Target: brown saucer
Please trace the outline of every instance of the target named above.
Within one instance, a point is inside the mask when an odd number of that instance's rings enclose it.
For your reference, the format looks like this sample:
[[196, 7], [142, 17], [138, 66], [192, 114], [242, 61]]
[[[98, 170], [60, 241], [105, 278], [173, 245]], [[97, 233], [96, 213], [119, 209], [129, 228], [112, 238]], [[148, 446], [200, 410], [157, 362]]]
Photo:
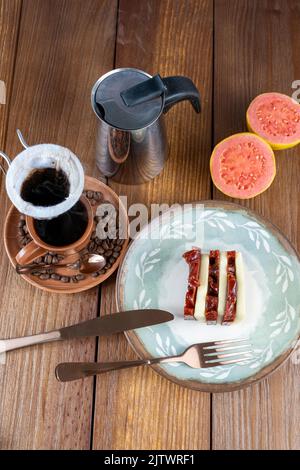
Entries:
[[[111, 267], [104, 273], [95, 278], [88, 274], [84, 279], [80, 280], [75, 283], [70, 282], [66, 283], [52, 279], [48, 279], [44, 280], [30, 274], [24, 274], [20, 276], [31, 284], [43, 290], [58, 293], [75, 293], [87, 290], [98, 285], [108, 278], [118, 267], [125, 254], [129, 242], [128, 237], [124, 242], [119, 256]], [[4, 243], [6, 252], [13, 267], [17, 266], [15, 257], [21, 248], [18, 238], [18, 223], [20, 216], [19, 211], [12, 205], [7, 214], [4, 227]], [[85, 191], [101, 191], [105, 200], [111, 202], [114, 206], [122, 211], [122, 215], [127, 222], [127, 229], [129, 224], [127, 214], [124, 206], [120, 203], [119, 198], [115, 192], [102, 182], [93, 177], [85, 176]], [[55, 268], [58, 273], [65, 276], [75, 276], [79, 271], [67, 268]], [[70, 255], [64, 257], [64, 264], [78, 259], [78, 255]], [[94, 215], [96, 215], [97, 205], [92, 207]]]

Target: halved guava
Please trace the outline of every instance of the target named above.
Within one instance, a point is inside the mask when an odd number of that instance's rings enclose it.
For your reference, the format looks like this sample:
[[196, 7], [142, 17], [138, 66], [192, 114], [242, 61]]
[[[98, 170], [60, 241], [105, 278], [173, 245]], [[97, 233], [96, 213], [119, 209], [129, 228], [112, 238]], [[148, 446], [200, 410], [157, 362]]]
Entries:
[[274, 154], [270, 145], [260, 137], [252, 133], [245, 132], [233, 135], [223, 140], [215, 146], [210, 159], [210, 169], [213, 182], [218, 189], [228, 196], [235, 198], [246, 199], [254, 197], [266, 190], [272, 183], [276, 173], [276, 166]]
[[285, 149], [297, 145], [300, 141], [300, 105], [290, 97], [281, 93], [271, 92], [258, 95], [249, 105], [246, 115], [247, 124], [249, 131], [253, 132], [266, 140], [271, 145], [273, 149]]

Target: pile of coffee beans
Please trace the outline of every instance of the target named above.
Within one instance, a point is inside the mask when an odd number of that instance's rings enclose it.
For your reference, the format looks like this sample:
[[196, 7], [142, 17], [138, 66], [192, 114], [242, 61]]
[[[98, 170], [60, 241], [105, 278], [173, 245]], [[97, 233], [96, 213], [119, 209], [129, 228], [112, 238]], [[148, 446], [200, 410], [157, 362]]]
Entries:
[[108, 201], [104, 201], [104, 197], [102, 193], [98, 191], [86, 190], [88, 191], [83, 191], [83, 195], [84, 195], [88, 198], [91, 205], [94, 206], [98, 205], [103, 202], [107, 202]]
[[[79, 254], [83, 260], [88, 258], [89, 254], [100, 254], [105, 257], [106, 261], [105, 267], [99, 271], [89, 275], [85, 275], [80, 273], [72, 276], [61, 275], [55, 272], [55, 266], [47, 268], [39, 267], [39, 265], [44, 264], [54, 265], [60, 262], [64, 259], [63, 255], [54, 252], [50, 252], [41, 257], [37, 258], [34, 262], [37, 266], [36, 270], [32, 270], [31, 274], [43, 280], [53, 279], [65, 283], [76, 283], [84, 279], [88, 276], [97, 277], [106, 273], [111, 268], [118, 258], [121, 252], [124, 239], [110, 239], [107, 230], [107, 237], [104, 239], [99, 239], [96, 234], [96, 230], [94, 230], [87, 246]], [[18, 226], [18, 239], [20, 247], [26, 246], [32, 239], [29, 234], [24, 215], [20, 215]], [[109, 201], [105, 201], [102, 193], [97, 191], [84, 191], [84, 195], [88, 198], [92, 206], [97, 206], [102, 203], [110, 203]], [[95, 228], [100, 219], [99, 216], [95, 216], [94, 218], [95, 224]], [[103, 217], [107, 215], [106, 213]]]

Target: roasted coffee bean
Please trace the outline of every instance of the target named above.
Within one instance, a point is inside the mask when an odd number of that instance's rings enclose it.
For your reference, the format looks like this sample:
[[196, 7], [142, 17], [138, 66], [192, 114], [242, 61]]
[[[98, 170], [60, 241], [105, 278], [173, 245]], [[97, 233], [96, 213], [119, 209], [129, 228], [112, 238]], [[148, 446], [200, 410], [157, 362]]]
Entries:
[[109, 245], [108, 245], [107, 241], [103, 241], [102, 246], [104, 249], [104, 250], [108, 250], [109, 249]]
[[101, 246], [98, 246], [96, 252], [97, 250], [97, 253], [102, 255], [103, 253], [104, 255], [105, 251]]
[[97, 272], [94, 272], [90, 275], [94, 278], [99, 276], [99, 273]]
[[112, 265], [115, 261], [115, 259], [112, 255], [109, 259], [109, 261], [111, 264]]
[[96, 203], [95, 199], [91, 199], [90, 202], [92, 206], [95, 206], [97, 202]]
[[112, 250], [107, 250], [105, 253], [105, 255], [106, 257], [110, 257], [112, 254]]
[[98, 246], [95, 242], [92, 242], [91, 251], [93, 254], [95, 252]]
[[47, 269], [46, 268], [42, 268], [38, 271], [42, 274], [46, 274], [47, 273]]
[[85, 275], [80, 273], [81, 274], [77, 274], [75, 277], [77, 281], [81, 281], [81, 280], [85, 279]]
[[43, 274], [40, 274], [39, 278], [42, 280], [48, 280], [50, 277], [51, 276], [47, 273]]
[[93, 192], [89, 190], [88, 192], [87, 190], [86, 196], [88, 199], [92, 199], [93, 197]]
[[52, 264], [57, 264], [58, 262], [58, 257], [54, 255], [52, 258]]
[[61, 276], [60, 275], [56, 273], [52, 273], [51, 275], [51, 279], [58, 280], [60, 280]]
[[68, 283], [70, 280], [71, 279], [67, 276], [61, 276], [60, 280], [62, 281], [60, 282]]
[[100, 201], [101, 201], [102, 197], [101, 198], [102, 194], [103, 193], [97, 192], [94, 193], [94, 198], [97, 202]]
[[112, 256], [115, 260], [116, 259], [119, 257], [120, 253], [116, 252], [113, 252]]
[[96, 239], [96, 231], [94, 230], [91, 235], [91, 239], [93, 240]]
[[49, 254], [45, 256], [45, 263], [47, 264], [51, 264], [52, 262], [52, 256]]
[[115, 246], [113, 251], [116, 252], [120, 252], [122, 248], [120, 247], [122, 246]]

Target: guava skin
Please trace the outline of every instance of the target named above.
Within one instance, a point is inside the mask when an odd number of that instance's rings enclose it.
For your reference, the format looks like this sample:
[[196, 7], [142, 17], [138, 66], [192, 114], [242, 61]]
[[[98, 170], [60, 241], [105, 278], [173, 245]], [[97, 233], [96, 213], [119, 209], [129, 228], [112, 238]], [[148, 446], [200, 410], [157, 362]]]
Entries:
[[247, 199], [255, 197], [265, 191], [272, 183], [276, 174], [276, 165], [274, 153], [271, 147], [265, 140], [253, 133], [244, 132], [233, 135], [223, 140], [216, 145], [212, 153], [210, 160], [210, 170], [213, 183], [221, 192], [230, 197], [241, 199]]
[[269, 143], [274, 150], [281, 150], [294, 147], [300, 143], [300, 105], [289, 96], [275, 92], [270, 92], [259, 95], [253, 99], [248, 108], [246, 115], [247, 127], [249, 131], [261, 137]]

